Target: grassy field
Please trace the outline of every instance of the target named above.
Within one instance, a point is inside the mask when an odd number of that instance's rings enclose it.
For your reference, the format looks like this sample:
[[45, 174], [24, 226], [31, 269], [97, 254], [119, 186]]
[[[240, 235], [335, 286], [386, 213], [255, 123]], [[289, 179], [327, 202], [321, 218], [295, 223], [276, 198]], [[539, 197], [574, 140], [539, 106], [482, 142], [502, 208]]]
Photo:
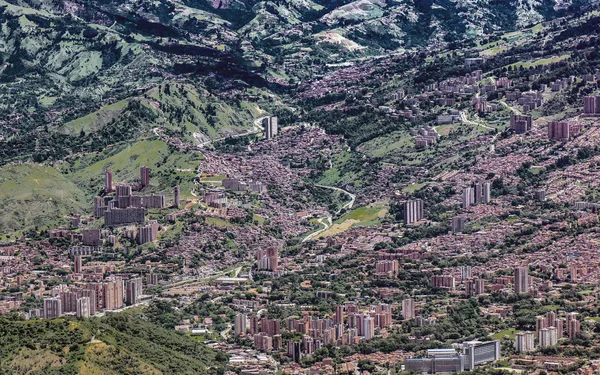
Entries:
[[227, 227], [231, 227], [232, 225], [230, 222], [219, 218], [211, 217], [207, 217], [206, 220], [206, 224], [208, 225], [212, 225], [216, 227], [220, 227], [223, 228]]
[[4, 234], [29, 227], [37, 226], [41, 228], [55, 224], [66, 224], [68, 220], [67, 216], [76, 213], [86, 213], [89, 205], [86, 199], [86, 195], [73, 183], [67, 179], [56, 169], [46, 166], [22, 164], [24, 165], [8, 165], [0, 168], [0, 234]]
[[332, 236], [343, 232], [355, 226], [374, 225], [379, 222], [379, 219], [383, 218], [387, 213], [387, 208], [382, 206], [375, 206], [371, 207], [361, 207], [346, 213], [336, 220], [330, 228], [316, 236], [315, 238], [318, 238]]
[[507, 336], [512, 340], [514, 339], [516, 335], [519, 331], [514, 328], [509, 328], [509, 329], [502, 331], [492, 335], [491, 337], [494, 339], [499, 340], [501, 340], [505, 337], [503, 336]]
[[521, 66], [525, 69], [529, 69], [531, 67], [535, 67], [540, 66], [547, 65], [563, 61], [568, 59], [572, 56], [569, 54], [566, 54], [558, 56], [554, 56], [547, 58], [543, 58], [541, 59], [522, 62], [518, 62], [505, 67], [512, 67], [513, 69], [518, 68]]
[[83, 130], [87, 135], [87, 133], [99, 130], [111, 121], [117, 118], [125, 108], [129, 102], [128, 100], [123, 100], [106, 106], [97, 111], [85, 116], [66, 123], [57, 130], [63, 134], [78, 135]]

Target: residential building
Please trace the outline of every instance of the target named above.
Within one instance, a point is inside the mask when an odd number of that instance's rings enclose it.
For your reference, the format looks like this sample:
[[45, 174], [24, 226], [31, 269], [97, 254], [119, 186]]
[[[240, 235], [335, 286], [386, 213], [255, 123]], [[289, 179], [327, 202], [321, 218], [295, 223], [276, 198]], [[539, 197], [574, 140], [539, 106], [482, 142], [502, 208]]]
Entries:
[[514, 290], [516, 294], [523, 294], [529, 292], [529, 282], [528, 267], [517, 267], [514, 272]]

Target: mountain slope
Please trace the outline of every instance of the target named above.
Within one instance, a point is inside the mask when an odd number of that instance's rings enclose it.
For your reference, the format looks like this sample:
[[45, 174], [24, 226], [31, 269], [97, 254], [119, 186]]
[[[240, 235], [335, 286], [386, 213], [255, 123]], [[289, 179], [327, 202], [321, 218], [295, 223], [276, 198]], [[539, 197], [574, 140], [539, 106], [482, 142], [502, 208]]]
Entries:
[[56, 223], [66, 222], [66, 218], [74, 213], [83, 213], [88, 206], [85, 193], [74, 184], [63, 176], [54, 168], [47, 166], [24, 164], [18, 165], [7, 165], [0, 168], [0, 233], [5, 234], [22, 228], [34, 226], [44, 227]]
[[187, 337], [145, 321], [137, 317], [121, 314], [112, 314], [104, 318], [80, 321], [66, 319], [21, 321], [0, 317], [0, 333], [3, 338], [3, 344], [0, 348], [0, 374], [121, 374], [125, 373], [146, 374], [215, 374], [223, 365], [226, 357]]

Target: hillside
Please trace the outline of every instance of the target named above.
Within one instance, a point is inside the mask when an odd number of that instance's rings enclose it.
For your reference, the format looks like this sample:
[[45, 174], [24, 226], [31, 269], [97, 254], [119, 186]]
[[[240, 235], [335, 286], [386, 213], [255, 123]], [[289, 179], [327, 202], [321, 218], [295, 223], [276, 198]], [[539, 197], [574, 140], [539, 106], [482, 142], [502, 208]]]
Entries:
[[122, 374], [127, 373], [160, 375], [161, 374], [216, 374], [223, 365], [226, 357], [182, 335], [132, 316], [121, 314], [112, 314], [107, 317], [85, 321], [67, 319], [22, 321], [0, 318], [0, 332], [4, 342], [0, 349], [0, 374]]
[[134, 143], [118, 145], [99, 154], [87, 155], [70, 161], [60, 168], [67, 178], [91, 194], [96, 194], [103, 184], [104, 169], [111, 169], [115, 183], [135, 183], [139, 181], [139, 167], [144, 166], [151, 168], [151, 186], [145, 189], [170, 195], [173, 187], [179, 183], [183, 197], [188, 197], [192, 188], [196, 170], [203, 156], [198, 153], [184, 153], [168, 146], [163, 140], [149, 139], [143, 139]]
[[0, 233], [4, 234], [27, 227], [36, 226], [42, 228], [62, 224], [66, 221], [66, 217], [76, 213], [83, 213], [87, 208], [86, 196], [82, 190], [62, 175], [59, 171], [52, 167], [37, 165], [24, 164], [20, 165], [7, 165], [0, 168]]

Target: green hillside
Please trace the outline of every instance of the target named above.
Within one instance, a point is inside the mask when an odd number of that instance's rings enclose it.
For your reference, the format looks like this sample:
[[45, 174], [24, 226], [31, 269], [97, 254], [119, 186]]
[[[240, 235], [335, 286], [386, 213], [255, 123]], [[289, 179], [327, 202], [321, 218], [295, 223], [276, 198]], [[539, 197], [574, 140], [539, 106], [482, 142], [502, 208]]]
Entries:
[[57, 169], [47, 166], [23, 164], [21, 165], [7, 165], [0, 168], [0, 233], [6, 233], [32, 226], [47, 227], [59, 222], [67, 216], [75, 212], [83, 212], [87, 206], [85, 194], [72, 182], [66, 179]]
[[185, 336], [145, 321], [137, 317], [121, 314], [112, 314], [106, 317], [83, 321], [67, 319], [20, 321], [9, 318], [0, 318], [0, 335], [3, 339], [3, 344], [0, 348], [0, 374], [78, 374], [83, 375], [102, 374], [216, 374], [223, 367], [226, 357]]
[[135, 124], [138, 130], [148, 130], [154, 127], [161, 127], [169, 133], [190, 141], [201, 139], [217, 137], [247, 129], [252, 127], [253, 118], [262, 112], [256, 105], [242, 101], [228, 102], [219, 99], [200, 88], [188, 83], [163, 83], [139, 96], [135, 96], [107, 105], [92, 113], [67, 122], [57, 127], [56, 131], [60, 133], [75, 136], [83, 133], [88, 134], [93, 133], [113, 127], [119, 127], [119, 124], [132, 122], [132, 117], [139, 121]]
[[188, 153], [177, 151], [162, 140], [150, 139], [144, 139], [134, 143], [118, 145], [98, 154], [84, 156], [62, 167], [66, 177], [79, 186], [85, 189], [92, 195], [104, 185], [104, 169], [111, 169], [114, 183], [122, 182], [135, 183], [139, 181], [139, 167], [144, 166], [151, 168], [151, 186], [147, 191], [169, 193], [174, 185], [179, 184], [183, 198], [189, 196], [196, 170], [203, 156], [199, 153]]

